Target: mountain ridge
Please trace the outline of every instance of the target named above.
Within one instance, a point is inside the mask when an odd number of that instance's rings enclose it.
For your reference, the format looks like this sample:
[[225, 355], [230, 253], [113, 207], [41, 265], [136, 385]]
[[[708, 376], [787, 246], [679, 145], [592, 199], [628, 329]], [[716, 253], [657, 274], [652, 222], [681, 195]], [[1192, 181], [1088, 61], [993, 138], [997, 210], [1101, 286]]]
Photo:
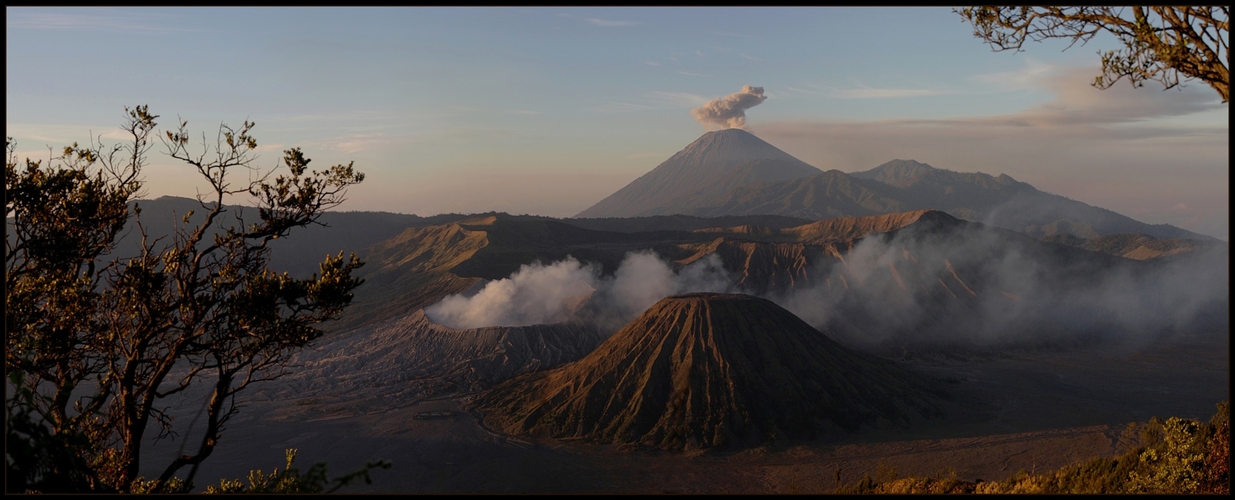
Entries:
[[837, 170], [821, 171], [743, 130], [709, 131], [658, 166], [592, 206], [576, 214], [573, 219], [652, 216], [677, 214], [701, 217], [745, 215], [770, 215], [811, 219], [862, 216], [927, 209], [941, 210], [962, 219], [1018, 231], [1040, 238], [1064, 233], [1088, 239], [1108, 234], [1139, 233], [1158, 238], [1218, 239], [1166, 224], [1147, 224], [1110, 210], [1045, 192], [1005, 174], [965, 173], [942, 169], [910, 159], [895, 159], [865, 171], [847, 173]]
[[1210, 241], [1218, 239], [1166, 224], [1147, 224], [1110, 210], [1042, 191], [1005, 174], [965, 173], [936, 168], [913, 160], [892, 160], [872, 169], [848, 174], [834, 170], [813, 176], [780, 181], [760, 181], [741, 186], [713, 200], [708, 207], [692, 210], [689, 216], [770, 215], [810, 218], [860, 216], [926, 209], [937, 209], [962, 219], [1025, 233], [1038, 238], [1064, 233], [1088, 239], [1110, 234], [1139, 233], [1158, 238], [1183, 238]]

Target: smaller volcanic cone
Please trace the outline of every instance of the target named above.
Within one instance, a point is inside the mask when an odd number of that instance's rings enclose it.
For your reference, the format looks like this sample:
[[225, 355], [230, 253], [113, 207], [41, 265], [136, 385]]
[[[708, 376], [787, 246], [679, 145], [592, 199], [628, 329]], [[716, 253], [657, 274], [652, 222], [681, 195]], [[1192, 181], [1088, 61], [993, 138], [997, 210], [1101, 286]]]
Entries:
[[821, 428], [855, 429], [864, 424], [901, 423], [938, 413], [935, 394], [927, 385], [889, 362], [846, 349], [784, 309], [767, 300], [745, 295], [696, 293], [662, 299], [583, 359], [551, 370], [523, 375], [482, 394], [473, 405], [485, 413], [484, 422], [495, 429], [512, 434], [526, 433], [557, 438], [579, 438], [594, 442], [636, 442], [669, 449], [716, 447], [743, 441], [757, 443], [782, 437], [814, 438]]

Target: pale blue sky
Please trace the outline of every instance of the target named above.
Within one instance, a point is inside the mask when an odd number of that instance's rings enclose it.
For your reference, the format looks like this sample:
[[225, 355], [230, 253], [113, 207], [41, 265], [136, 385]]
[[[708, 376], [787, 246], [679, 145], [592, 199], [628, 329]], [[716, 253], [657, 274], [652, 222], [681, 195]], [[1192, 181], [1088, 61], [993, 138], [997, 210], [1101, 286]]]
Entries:
[[[704, 132], [688, 111], [708, 100], [736, 92], [746, 84], [763, 87], [769, 99], [747, 112], [748, 130], [817, 167], [857, 172], [895, 158], [911, 158], [951, 170], [1007, 174], [1044, 189], [1153, 223], [1170, 223], [1226, 239], [1229, 217], [1229, 112], [1210, 88], [1198, 82], [1179, 92], [1123, 84], [1104, 92], [1087, 86], [1098, 71], [1097, 51], [1113, 47], [1109, 36], [1063, 52], [1064, 42], [1031, 44], [1024, 53], [993, 53], [949, 8], [547, 8], [62, 8], [7, 8], [6, 134], [17, 139], [19, 155], [46, 158], [46, 147], [87, 141], [91, 132], [114, 142], [125, 105], [146, 104], [170, 127], [180, 115], [196, 134], [251, 119], [267, 166], [273, 166], [282, 148], [300, 145], [317, 166], [354, 160], [369, 179], [353, 189], [343, 209], [419, 213], [502, 211], [567, 217], [596, 202], [663, 161]], [[192, 195], [198, 185], [191, 172], [156, 153], [147, 174], [149, 195]]]

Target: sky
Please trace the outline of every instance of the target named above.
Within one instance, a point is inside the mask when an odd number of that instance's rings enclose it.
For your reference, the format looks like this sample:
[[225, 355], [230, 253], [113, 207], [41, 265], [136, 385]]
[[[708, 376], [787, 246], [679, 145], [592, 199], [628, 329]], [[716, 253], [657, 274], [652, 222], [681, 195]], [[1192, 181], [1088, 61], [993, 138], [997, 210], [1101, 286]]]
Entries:
[[[1023, 52], [992, 52], [950, 8], [561, 8], [89, 8], [6, 8], [6, 135], [15, 139], [18, 158], [49, 158], [49, 149], [99, 138], [109, 145], [121, 140], [125, 106], [148, 105], [166, 131], [183, 118], [194, 137], [253, 120], [261, 168], [275, 168], [284, 148], [300, 147], [318, 168], [351, 161], [367, 180], [351, 188], [341, 209], [424, 214], [498, 212], [566, 217], [580, 212], [657, 166], [705, 132], [690, 110], [749, 86], [762, 87], [766, 98], [746, 111], [746, 130], [817, 168], [856, 172], [896, 159], [911, 159], [953, 171], [1009, 175], [1034, 187], [1155, 224], [1167, 223], [1223, 239], [1229, 234], [1229, 107], [1202, 81], [1166, 91], [1153, 81], [1138, 89], [1123, 81], [1104, 91], [1089, 86], [1100, 71], [1098, 52], [1118, 47], [1109, 35], [1069, 48], [1066, 41], [1028, 43]], [[147, 196], [193, 196], [205, 186], [194, 170], [167, 157], [158, 145], [145, 172]]]

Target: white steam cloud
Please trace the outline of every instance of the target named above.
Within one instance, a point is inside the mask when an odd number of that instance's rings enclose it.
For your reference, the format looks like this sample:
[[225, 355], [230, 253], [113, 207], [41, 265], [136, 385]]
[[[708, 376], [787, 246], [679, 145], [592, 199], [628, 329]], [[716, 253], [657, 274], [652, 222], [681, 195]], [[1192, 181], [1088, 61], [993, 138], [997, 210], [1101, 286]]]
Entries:
[[816, 268], [812, 286], [777, 292], [770, 298], [815, 327], [829, 330], [847, 344], [894, 351], [904, 347], [975, 347], [1060, 345], [1076, 342], [1103, 341], [1134, 348], [1157, 336], [1185, 330], [1200, 334], [1229, 322], [1229, 276], [1226, 249], [1201, 249], [1180, 258], [1140, 262], [1099, 255], [1117, 265], [1087, 265], [1049, 254], [1049, 249], [1009, 244], [1001, 230], [985, 227], [961, 237], [934, 238], [910, 233], [864, 238], [845, 255], [844, 261]]
[[702, 124], [705, 130], [734, 128], [745, 129], [745, 110], [760, 104], [767, 98], [764, 94], [763, 87], [753, 87], [749, 85], [744, 85], [741, 91], [722, 97], [714, 99], [697, 108], [691, 110], [692, 117]]
[[425, 309], [426, 316], [435, 323], [461, 329], [495, 326], [524, 326], [567, 321], [586, 307], [584, 313], [593, 324], [611, 333], [664, 297], [683, 293], [698, 292], [725, 292], [731, 289], [732, 278], [724, 271], [718, 256], [712, 255], [684, 267], [675, 274], [668, 263], [651, 251], [628, 252], [612, 277], [601, 277], [599, 268], [594, 264], [583, 264], [572, 257], [545, 266], [538, 262], [523, 266], [509, 277], [487, 283], [479, 292], [472, 296], [452, 295]]
[[508, 278], [489, 282], [474, 296], [451, 295], [425, 310], [430, 319], [437, 323], [457, 328], [473, 328], [487, 326], [523, 326], [565, 321], [595, 290], [598, 272], [593, 265], [583, 265], [571, 256], [564, 260], [545, 266], [538, 262], [523, 266]]
[[[1056, 346], [1095, 341], [1135, 348], [1160, 335], [1181, 331], [1201, 333], [1229, 328], [1229, 255], [1224, 245], [1145, 263], [1042, 243], [1023, 235], [975, 224], [954, 230], [901, 231], [864, 238], [838, 258], [819, 255], [795, 284], [760, 293], [845, 344], [894, 355], [904, 348], [933, 349]], [[756, 293], [737, 284], [735, 270], [726, 270], [717, 252], [673, 272], [671, 264], [650, 251], [628, 252], [612, 276], [601, 276], [599, 267], [570, 258], [547, 265], [527, 264], [508, 278], [490, 282], [473, 296], [453, 295], [424, 310], [433, 322], [457, 328], [543, 324], [575, 320], [589, 324], [605, 335], [612, 334], [663, 297], [690, 292]], [[747, 263], [772, 273], [783, 272], [775, 262]]]

